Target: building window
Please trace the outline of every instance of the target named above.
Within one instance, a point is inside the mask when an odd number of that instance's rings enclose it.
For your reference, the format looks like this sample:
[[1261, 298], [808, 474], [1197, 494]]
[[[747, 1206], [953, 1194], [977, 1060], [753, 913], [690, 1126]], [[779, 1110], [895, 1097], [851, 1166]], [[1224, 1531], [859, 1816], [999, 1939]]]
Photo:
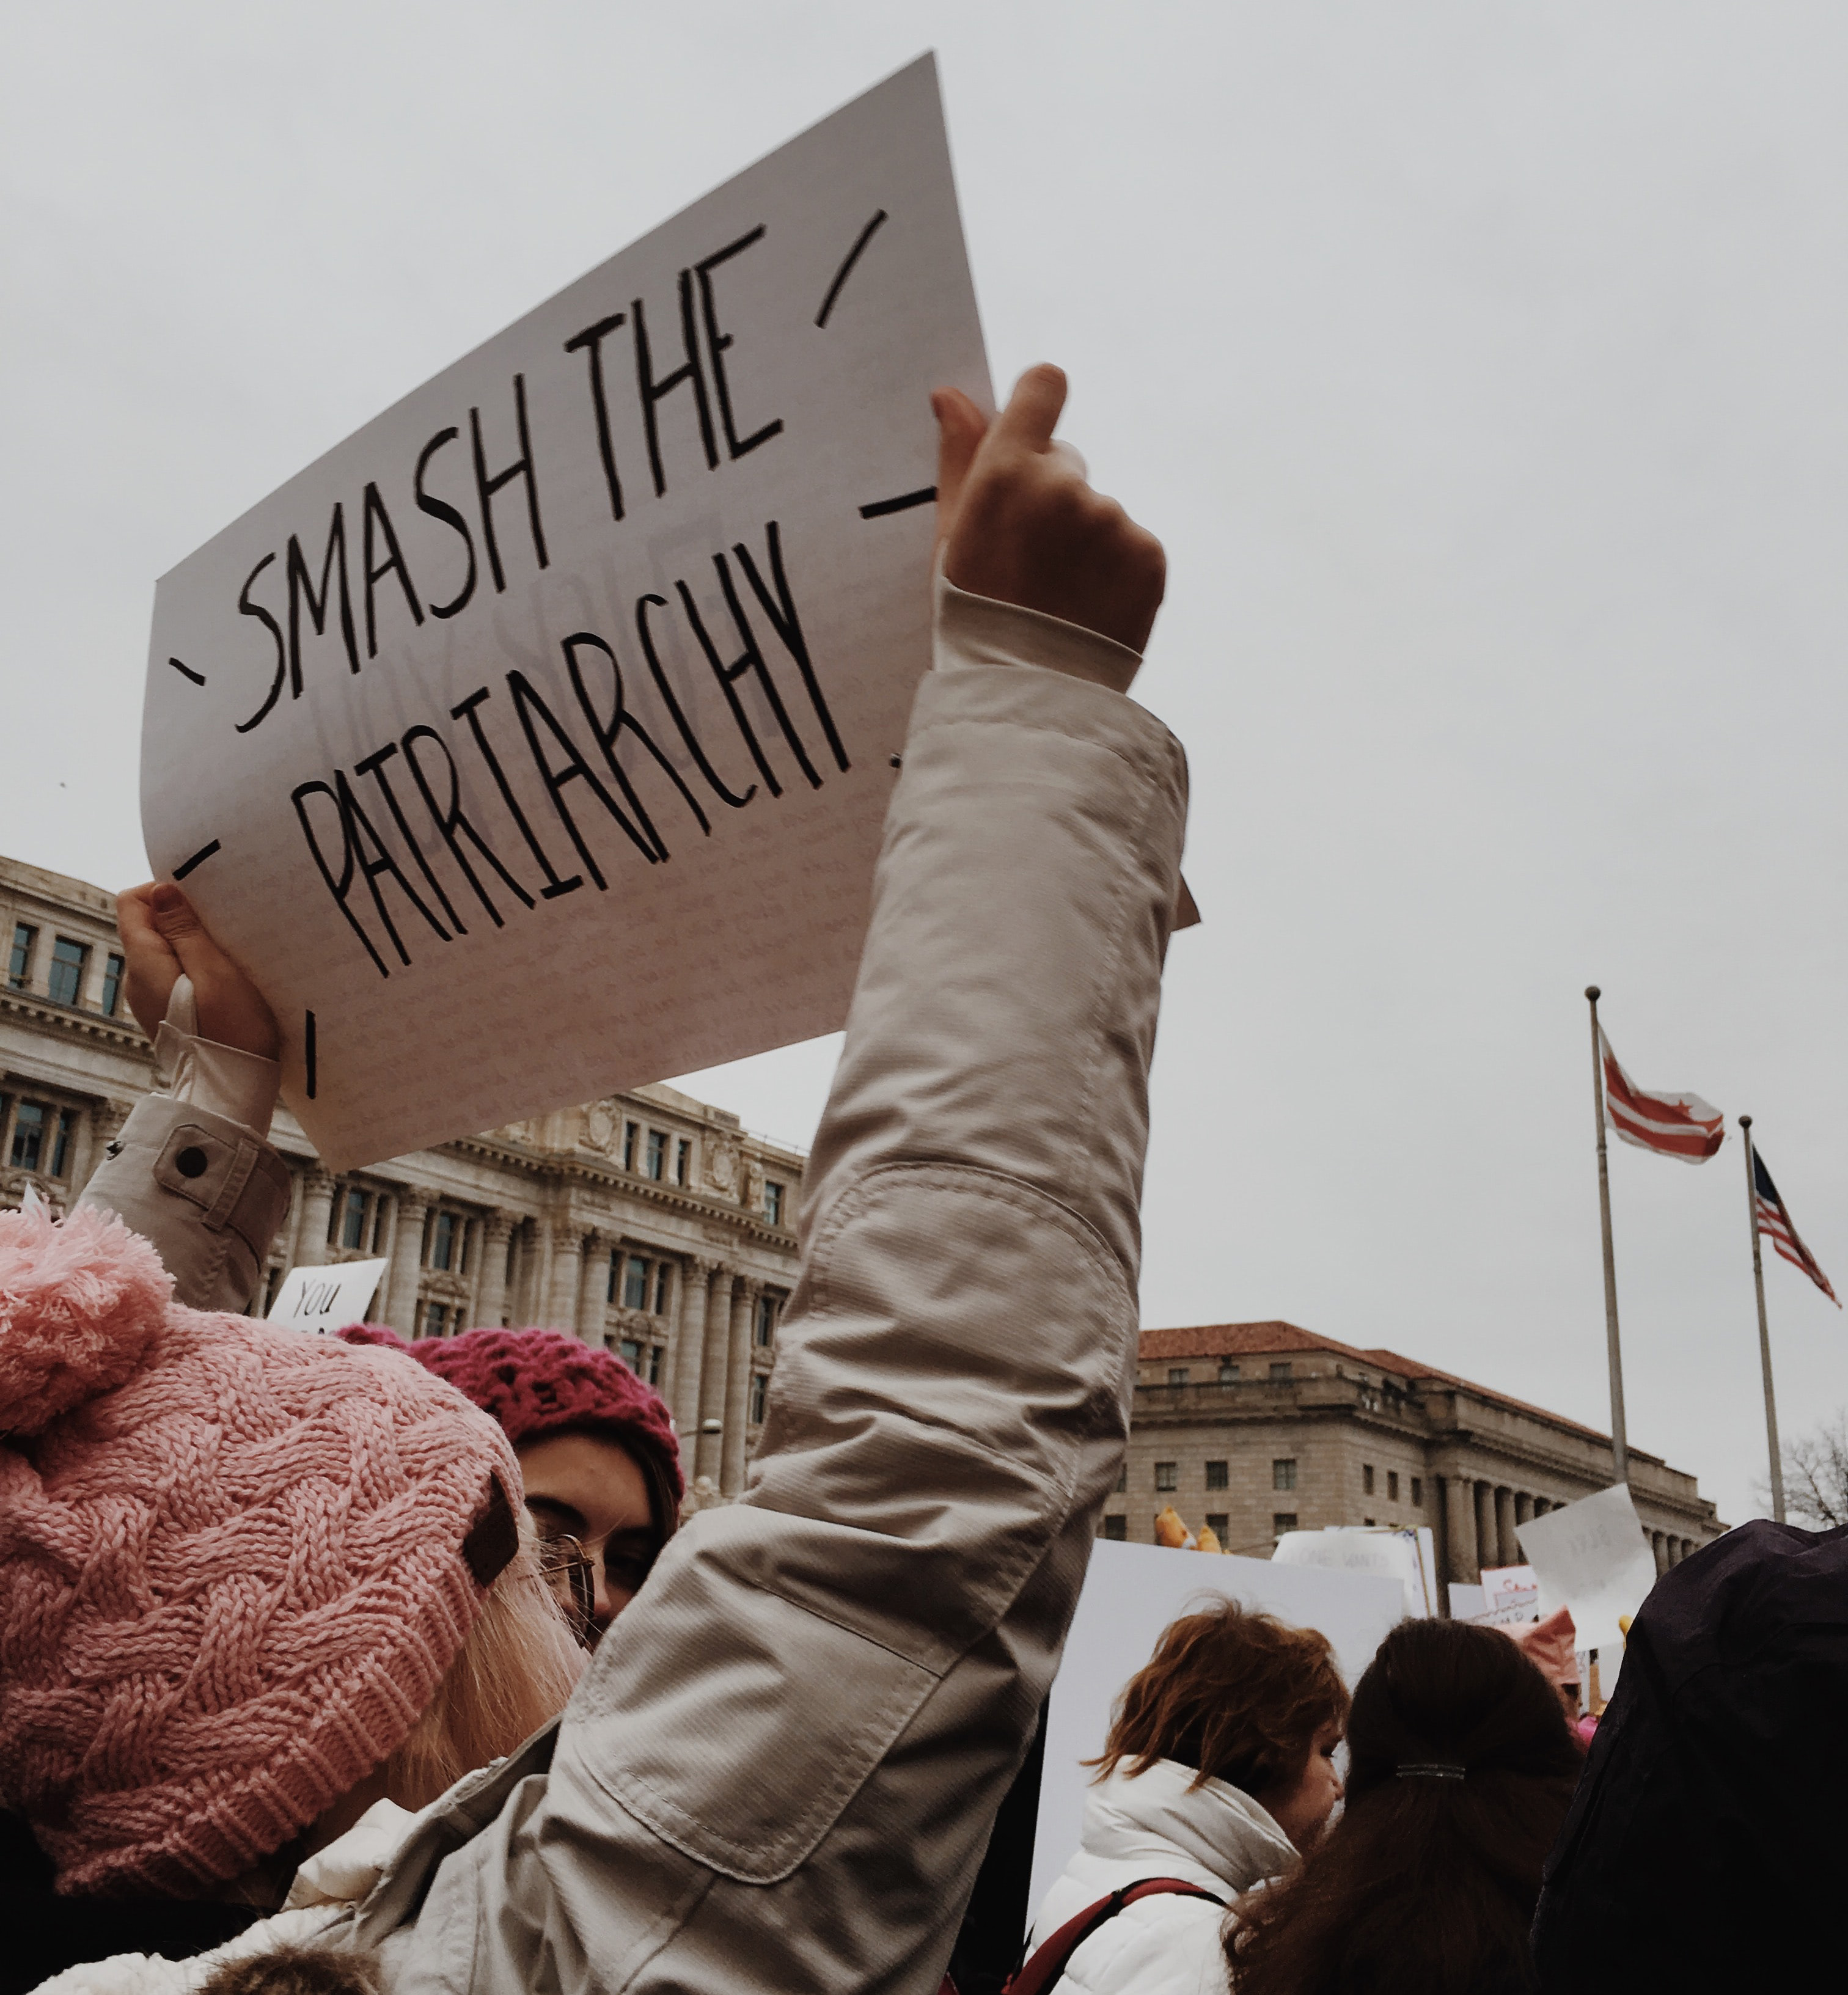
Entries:
[[1389, 1501], [1397, 1502], [1400, 1495], [1400, 1475], [1397, 1471], [1389, 1471], [1387, 1476], [1387, 1495]]
[[638, 1126], [632, 1121], [625, 1121], [623, 1126], [623, 1139], [621, 1155], [622, 1168], [632, 1172], [635, 1167], [635, 1152]]
[[653, 1313], [658, 1315], [665, 1315], [667, 1310], [669, 1273], [669, 1263], [665, 1260], [656, 1264], [654, 1273]]
[[665, 1133], [651, 1129], [647, 1131], [646, 1149], [645, 1175], [652, 1180], [660, 1181], [665, 1177], [668, 1138]]
[[1229, 1537], [1229, 1513], [1208, 1513], [1206, 1516], [1206, 1527], [1212, 1532], [1223, 1547]]
[[1155, 1487], [1158, 1492], [1173, 1492], [1177, 1489], [1177, 1464], [1173, 1461], [1156, 1461], [1154, 1467]]
[[1168, 1368], [1167, 1382], [1170, 1386], [1181, 1386], [1187, 1384], [1190, 1378], [1190, 1368], [1183, 1366], [1176, 1367], [1172, 1366]]
[[665, 1352], [665, 1346], [656, 1344], [651, 1347], [647, 1381], [652, 1386], [658, 1386], [661, 1379], [661, 1368]]
[[1273, 1514], [1273, 1537], [1280, 1537], [1286, 1533], [1296, 1530], [1298, 1527], [1297, 1513], [1279, 1513]]
[[760, 1372], [754, 1372], [751, 1376], [749, 1399], [748, 1420], [754, 1423], [761, 1423], [765, 1416], [767, 1402], [768, 1375]]
[[641, 1257], [631, 1255], [627, 1260], [624, 1272], [622, 1299], [622, 1307], [632, 1310], [645, 1311], [648, 1303], [650, 1271], [648, 1262]]
[[1290, 1382], [1293, 1376], [1292, 1362], [1289, 1361], [1273, 1361], [1269, 1367], [1269, 1377], [1273, 1382]]
[[1236, 1383], [1241, 1375], [1238, 1363], [1223, 1360], [1218, 1368], [1218, 1382], [1222, 1386]]
[[14, 929], [9, 961], [9, 982], [13, 988], [26, 988], [29, 984], [31, 960], [37, 932], [36, 928], [23, 924], [16, 924]]
[[425, 1304], [423, 1318], [423, 1333], [425, 1337], [438, 1337], [443, 1336], [448, 1312], [445, 1306], [439, 1303], [431, 1302]]
[[388, 1214], [391, 1208], [390, 1200], [380, 1195], [373, 1200], [374, 1212], [370, 1245], [372, 1255], [376, 1255], [380, 1253], [385, 1234]]
[[13, 1168], [32, 1171], [39, 1169], [46, 1120], [46, 1110], [39, 1104], [22, 1101], [17, 1106], [10, 1162]]
[[89, 951], [86, 946], [72, 939], [59, 936], [54, 942], [48, 980], [48, 994], [53, 1004], [74, 1008], [78, 1004]]
[[1374, 1527], [1376, 1521], [1372, 1516], [1364, 1516], [1363, 1520], [1363, 1526], [1366, 1528], [1371, 1528]]
[[456, 1215], [444, 1210], [437, 1213], [433, 1234], [429, 1264], [434, 1270], [450, 1271], [456, 1261], [459, 1223]]
[[764, 1186], [764, 1214], [768, 1223], [773, 1227], [781, 1227], [783, 1224], [785, 1187], [781, 1183], [766, 1180]]
[[125, 973], [125, 959], [122, 954], [112, 953], [107, 956], [101, 990], [103, 1015], [113, 1018], [117, 1015]]
[[1363, 1494], [1371, 1495], [1375, 1493], [1376, 1482], [1374, 1467], [1371, 1464], [1363, 1464], [1362, 1471]]
[[1226, 1460], [1209, 1460], [1205, 1464], [1205, 1488], [1208, 1490], [1225, 1489], [1229, 1488], [1229, 1462]]
[[1127, 1519], [1125, 1516], [1120, 1514], [1111, 1514], [1104, 1517], [1102, 1535], [1106, 1540], [1126, 1541], [1127, 1532]]
[[50, 1175], [55, 1179], [62, 1179], [67, 1176], [72, 1139], [77, 1119], [76, 1111], [64, 1109], [59, 1114], [57, 1135]]
[[1126, 1493], [1128, 1486], [1128, 1475], [1126, 1460], [1120, 1468], [1115, 1488], [1116, 1493]]
[[1413, 1476], [1410, 1478], [1410, 1502], [1414, 1508], [1423, 1508], [1423, 1484], [1421, 1477]]
[[1273, 1489], [1278, 1491], [1293, 1491], [1297, 1487], [1297, 1463], [1295, 1458], [1278, 1458], [1273, 1461]]
[[758, 1348], [766, 1348], [773, 1342], [777, 1328], [778, 1304], [778, 1298], [766, 1293], [760, 1296], [757, 1302], [753, 1340]]
[[359, 1249], [364, 1245], [367, 1200], [366, 1194], [358, 1187], [351, 1187], [345, 1193], [343, 1219], [341, 1233], [341, 1245], [345, 1249]]
[[675, 1169], [675, 1182], [678, 1186], [685, 1186], [689, 1178], [692, 1145], [689, 1139], [680, 1138], [676, 1142]]
[[619, 1348], [620, 1357], [631, 1370], [640, 1375], [642, 1347], [639, 1341], [624, 1339], [620, 1343]]

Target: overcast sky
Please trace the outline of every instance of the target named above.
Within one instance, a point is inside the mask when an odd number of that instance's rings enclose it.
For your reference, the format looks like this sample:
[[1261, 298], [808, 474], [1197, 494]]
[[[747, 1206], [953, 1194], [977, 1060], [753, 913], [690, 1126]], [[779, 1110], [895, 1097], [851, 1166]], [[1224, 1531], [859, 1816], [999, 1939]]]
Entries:
[[[1361, 1344], [1383, 1344], [1602, 1426], [1607, 1406], [1585, 984], [1635, 1080], [1748, 1112], [1799, 1228], [1848, 1295], [1843, 656], [1848, 637], [1848, 15], [1821, 5], [476, 5], [306, 4], [15, 8], [3, 47], [5, 704], [0, 706], [0, 851], [115, 888], [144, 876], [136, 791], [141, 685], [154, 579], [328, 445], [563, 283], [926, 46], [939, 50], [971, 256], [996, 379], [1053, 357], [1075, 384], [1064, 433], [1170, 551], [1170, 593], [1137, 692], [1186, 742], [1195, 782], [1187, 870], [1206, 920], [1171, 951], [1146, 1197], [1146, 1324], [1283, 1317]], [[1613, 1144], [1612, 1175], [1632, 1442], [1695, 1473], [1729, 1521], [1752, 1513], [1765, 1466], [1743, 1172], [1736, 1135], [1698, 1169]], [[1766, 1276], [1785, 1430], [1803, 1430], [1848, 1401], [1848, 1325], [1795, 1271], [1774, 1258]], [[835, 1051], [828, 1041], [683, 1082], [772, 1133], [808, 1140]]]

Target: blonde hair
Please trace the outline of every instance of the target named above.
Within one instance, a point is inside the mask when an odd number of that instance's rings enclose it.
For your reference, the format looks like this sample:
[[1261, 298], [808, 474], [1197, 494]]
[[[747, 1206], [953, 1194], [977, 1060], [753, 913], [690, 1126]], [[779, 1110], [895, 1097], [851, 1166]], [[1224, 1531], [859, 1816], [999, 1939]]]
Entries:
[[390, 1798], [413, 1811], [429, 1804], [462, 1776], [510, 1753], [561, 1712], [587, 1660], [553, 1595], [541, 1577], [524, 1523], [520, 1548], [488, 1592], [481, 1614], [410, 1732], [385, 1763]]

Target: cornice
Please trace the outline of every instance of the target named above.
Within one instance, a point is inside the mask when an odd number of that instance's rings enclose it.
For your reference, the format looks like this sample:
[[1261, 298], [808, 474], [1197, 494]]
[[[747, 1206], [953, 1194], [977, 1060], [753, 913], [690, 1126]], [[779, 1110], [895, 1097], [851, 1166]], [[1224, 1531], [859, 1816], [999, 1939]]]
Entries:
[[139, 1058], [153, 1071], [153, 1050], [149, 1041], [133, 1023], [102, 1015], [53, 1004], [47, 999], [0, 986], [0, 1015], [10, 1015], [64, 1038], [83, 1039], [104, 1045]]

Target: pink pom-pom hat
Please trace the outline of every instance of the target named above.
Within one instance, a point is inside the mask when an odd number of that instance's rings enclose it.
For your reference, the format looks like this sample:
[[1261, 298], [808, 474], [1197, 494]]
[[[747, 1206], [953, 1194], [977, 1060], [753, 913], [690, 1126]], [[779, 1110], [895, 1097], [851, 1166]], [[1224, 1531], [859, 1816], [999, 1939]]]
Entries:
[[66, 1892], [189, 1894], [239, 1875], [304, 1828], [403, 1743], [479, 1616], [489, 1585], [515, 1549], [520, 1471], [504, 1434], [462, 1396], [397, 1351], [364, 1348], [177, 1305], [154, 1252], [110, 1214], [82, 1208], [57, 1225], [43, 1212], [0, 1214], [0, 1803], [29, 1818]]

